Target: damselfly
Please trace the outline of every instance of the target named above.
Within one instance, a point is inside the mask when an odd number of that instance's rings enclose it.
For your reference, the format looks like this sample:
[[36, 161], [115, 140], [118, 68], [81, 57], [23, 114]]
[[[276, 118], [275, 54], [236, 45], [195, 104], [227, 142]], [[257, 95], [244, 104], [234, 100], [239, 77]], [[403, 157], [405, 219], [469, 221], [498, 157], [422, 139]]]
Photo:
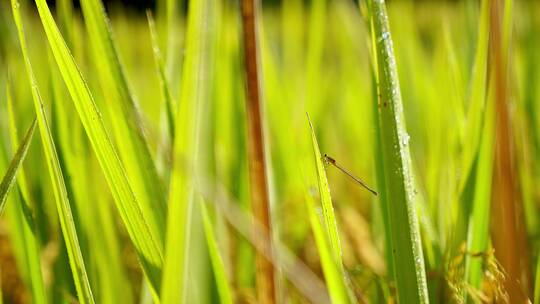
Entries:
[[376, 196], [379, 194], [378, 193], [361, 180], [353, 175], [348, 171], [336, 162], [336, 160], [324, 153], [323, 160], [326, 164], [330, 164], [334, 166], [351, 178], [356, 182], [372, 193], [372, 194]]

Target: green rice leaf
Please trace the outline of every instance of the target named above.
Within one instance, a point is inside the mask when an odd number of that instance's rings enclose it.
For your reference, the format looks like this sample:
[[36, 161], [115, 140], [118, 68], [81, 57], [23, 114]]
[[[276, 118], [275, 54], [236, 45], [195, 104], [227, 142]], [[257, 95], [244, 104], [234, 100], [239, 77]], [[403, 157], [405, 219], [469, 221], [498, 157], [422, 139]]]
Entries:
[[[493, 105], [489, 105], [486, 113], [478, 156], [475, 180], [475, 188], [472, 205], [472, 209], [468, 224], [467, 247], [467, 252], [472, 253], [484, 252], [488, 249], [489, 241], [490, 208], [491, 196], [493, 164], [494, 153], [493, 155], [494, 121], [494, 113]], [[484, 271], [483, 268], [483, 259], [468, 254], [466, 258], [465, 275], [466, 282], [475, 288], [480, 289]]]
[[46, 160], [51, 180], [62, 232], [65, 241], [72, 273], [78, 295], [78, 298], [81, 303], [94, 303], [93, 297], [81, 250], [78, 239], [72, 212], [65, 185], [56, 150], [46, 117], [41, 97], [28, 54], [24, 32], [20, 12], [20, 6], [17, 0], [11, 0], [13, 15], [19, 36], [19, 40], [27, 71], [28, 81], [31, 87], [33, 100]]
[[481, 3], [480, 14], [478, 24], [478, 34], [476, 44], [476, 49], [470, 85], [469, 106], [466, 113], [466, 129], [469, 131], [465, 133], [463, 140], [462, 172], [464, 176], [461, 180], [460, 189], [460, 193], [464, 191], [467, 182], [472, 172], [473, 165], [479, 149], [482, 133], [481, 133], [483, 124], [486, 105], [486, 96], [488, 53], [489, 31], [489, 1], [483, 0]]
[[478, 21], [478, 35], [476, 39], [476, 49], [472, 73], [470, 83], [469, 107], [466, 113], [466, 125], [467, 131], [464, 138], [463, 145], [462, 168], [464, 176], [461, 180], [460, 188], [460, 192], [464, 191], [468, 179], [471, 174], [475, 159], [479, 150], [483, 127], [484, 115], [486, 108], [486, 87], [488, 82], [487, 77], [489, 30], [489, 1], [481, 0], [480, 15]]
[[325, 226], [321, 222], [320, 217], [316, 210], [314, 201], [310, 195], [306, 193], [306, 203], [312, 230], [314, 235], [318, 253], [320, 257], [321, 263], [331, 299], [333, 303], [350, 303], [349, 292], [340, 262], [336, 263], [333, 254]]
[[155, 293], [160, 285], [161, 270], [163, 261], [163, 236], [157, 226], [149, 225], [142, 208], [129, 182], [128, 178], [103, 122], [101, 115], [93, 99], [92, 95], [81, 74], [55, 23], [45, 0], [35, 0], [38, 11], [54, 56], [85, 130], [113, 195], [117, 208], [135, 247], [144, 271], [152, 286]]
[[309, 127], [310, 127], [318, 185], [322, 208], [322, 213], [324, 221], [324, 226], [320, 222], [313, 203], [308, 194], [308, 206], [311, 226], [313, 230], [317, 244], [318, 251], [321, 256], [321, 261], [327, 282], [331, 298], [336, 303], [349, 303], [353, 293], [349, 290], [346, 279], [346, 275], [342, 259], [342, 254], [337, 223], [331, 198], [330, 191], [327, 179], [325, 166], [319, 148], [312, 123], [308, 116]]
[[166, 110], [167, 126], [169, 131], [169, 135], [172, 141], [174, 138], [174, 133], [175, 103], [173, 99], [169, 84], [163, 60], [159, 46], [159, 42], [156, 29], [154, 20], [150, 11], [147, 11], [147, 14], [149, 29], [151, 35], [154, 58], [160, 82], [162, 94]]
[[378, 89], [379, 122], [376, 127], [380, 129], [381, 153], [378, 157], [382, 157], [384, 164], [384, 174], [388, 206], [388, 220], [391, 231], [391, 246], [398, 299], [402, 303], [429, 303], [419, 225], [414, 202], [415, 190], [409, 148], [409, 142], [410, 138], [406, 130], [395, 56], [391, 36], [385, 2], [378, 1], [370, 1], [371, 13], [370, 17], [376, 64]]
[[229, 281], [227, 276], [225, 267], [216, 238], [213, 225], [207, 207], [201, 198], [201, 212], [208, 249], [217, 286], [219, 297], [221, 303], [231, 304], [233, 303], [232, 292], [229, 285]]
[[[90, 270], [89, 275], [93, 290], [100, 290], [95, 295], [97, 303], [133, 303], [132, 288], [126, 275], [126, 270], [123, 264], [124, 255], [121, 251], [122, 244], [118, 235], [118, 228], [116, 224], [115, 214], [112, 209], [108, 191], [95, 192], [93, 187], [87, 187], [103, 180], [100, 175], [95, 177], [92, 173], [100, 171], [94, 158], [82, 125], [75, 109], [71, 104], [70, 98], [59, 70], [56, 65], [52, 52], [48, 51], [48, 68], [50, 72], [50, 85], [53, 95], [51, 106], [51, 129], [58, 153], [64, 176], [70, 176], [66, 180], [66, 186], [71, 200], [74, 205], [74, 214], [81, 238], [81, 244], [83, 252], [93, 252], [93, 254], [85, 256], [85, 260]], [[96, 205], [92, 202], [101, 202]], [[123, 293], [117, 293], [120, 289]]]
[[98, 74], [98, 81], [107, 99], [113, 101], [104, 103], [105, 110], [109, 117], [116, 142], [116, 147], [132, 189], [135, 194], [145, 220], [152, 231], [157, 231], [158, 239], [164, 239], [166, 220], [166, 205], [165, 192], [158, 174], [147, 143], [137, 103], [131, 90], [115, 44], [114, 37], [101, 0], [82, 0], [81, 6], [92, 49], [92, 58]]
[[2, 214], [7, 200], [8, 195], [16, 179], [17, 173], [21, 166], [24, 160], [32, 139], [36, 124], [35, 119], [31, 126], [28, 130], [24, 138], [21, 142], [9, 166], [7, 171], [4, 176], [0, 185], [0, 214]]
[[318, 181], [318, 187], [322, 206], [325, 228], [330, 244], [333, 259], [338, 265], [342, 263], [342, 255], [337, 224], [330, 194], [329, 186], [326, 175], [326, 171], [314, 131], [314, 130], [308, 115], [309, 126], [310, 126], [313, 149]]
[[210, 49], [210, 26], [214, 20], [212, 1], [208, 0], [195, 0], [190, 3], [188, 14], [185, 58], [182, 74], [182, 92], [179, 102], [179, 107], [175, 121], [175, 139], [173, 153], [173, 165], [169, 196], [169, 212], [167, 226], [166, 255], [162, 282], [161, 297], [162, 303], [179, 303], [187, 300], [187, 285], [189, 269], [190, 247], [190, 233], [192, 222], [191, 218], [194, 200], [195, 175], [199, 150], [199, 142], [198, 137], [201, 108], [207, 97], [207, 71], [209, 67]]
[[[21, 230], [22, 245], [24, 252], [24, 262], [27, 266], [28, 276], [30, 280], [29, 284], [32, 292], [32, 297], [33, 303], [41, 304], [47, 302], [44, 283], [42, 273], [39, 240], [36, 234], [36, 226], [34, 218], [32, 215], [32, 206], [29, 204], [31, 200], [30, 194], [25, 172], [23, 166], [21, 166], [17, 180], [20, 199], [16, 201], [15, 212], [15, 220], [18, 224]], [[6, 90], [8, 106], [10, 136], [13, 149], [19, 140], [13, 104], [13, 99], [11, 93], [11, 83], [9, 78]], [[32, 132], [34, 132], [37, 120], [34, 120], [32, 127]]]

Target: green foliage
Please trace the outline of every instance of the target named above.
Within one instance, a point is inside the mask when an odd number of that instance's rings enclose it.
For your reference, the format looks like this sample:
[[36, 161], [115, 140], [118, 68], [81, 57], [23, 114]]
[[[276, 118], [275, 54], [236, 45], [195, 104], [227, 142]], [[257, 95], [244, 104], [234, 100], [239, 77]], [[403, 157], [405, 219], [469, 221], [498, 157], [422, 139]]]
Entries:
[[[24, 1], [0, 1], [0, 168], [1, 172], [0, 275], [4, 303], [210, 303], [257, 302], [257, 256], [268, 259], [274, 268], [278, 302], [403, 303], [496, 302], [505, 297], [505, 272], [493, 229], [493, 204], [495, 187], [498, 111], [493, 101], [497, 95], [491, 54], [493, 0], [438, 2], [288, 0], [270, 4], [263, 1], [255, 15], [258, 38], [262, 129], [274, 246], [268, 246], [259, 222], [252, 219], [248, 168], [262, 165], [249, 159], [241, 11], [237, 2], [206, 0], [158, 0], [156, 10], [145, 14], [99, 0], [80, 0], [80, 9], [70, 0], [58, 0], [52, 14], [46, 0]], [[521, 254], [533, 266], [524, 266], [520, 284], [533, 302], [540, 303], [539, 263], [540, 105], [540, 4], [499, 0], [502, 6], [500, 47], [509, 68], [498, 70], [508, 82], [509, 126], [515, 169], [515, 199], [516, 221], [525, 227], [522, 237], [529, 249]], [[377, 197], [330, 165], [327, 155], [378, 192]], [[31, 143], [34, 127], [39, 129], [40, 141]], [[20, 139], [17, 130], [28, 130]]]
[[325, 165], [319, 149], [317, 141], [311, 121], [309, 121], [313, 148], [313, 153], [317, 175], [318, 186], [321, 202], [324, 224], [321, 223], [312, 199], [307, 194], [307, 205], [310, 220], [320, 256], [332, 301], [336, 303], [349, 303], [349, 291], [347, 286], [346, 277], [343, 266], [342, 253], [336, 219], [330, 195], [330, 191], [327, 178]]
[[389, 248], [392, 252], [395, 279], [397, 287], [398, 300], [402, 303], [428, 303], [428, 294], [423, 253], [416, 209], [414, 198], [415, 194], [413, 172], [409, 149], [410, 136], [406, 128], [396, 62], [386, 9], [384, 2], [378, 1], [371, 1], [370, 19], [372, 32], [375, 63], [376, 67], [378, 103], [378, 124], [381, 147], [381, 155], [383, 166], [381, 174], [384, 178], [388, 212], [388, 221], [391, 240]]
[[26, 40], [20, 12], [20, 3], [16, 0], [12, 0], [12, 6], [13, 16], [17, 27], [22, 54], [25, 62], [28, 79], [32, 92], [33, 101], [46, 161], [52, 185], [63, 236], [67, 250], [72, 273], [80, 303], [94, 303], [94, 301], [79, 242], [68, 195], [55, 146], [47, 119], [44, 111], [44, 107], [28, 54]]
[[166, 203], [164, 192], [144, 134], [143, 126], [137, 104], [131, 91], [120, 60], [105, 11], [101, 0], [86, 0], [81, 2], [81, 6], [92, 49], [92, 59], [99, 75], [98, 79], [107, 102], [103, 103], [104, 111], [109, 114], [109, 119], [116, 141], [116, 150], [121, 159], [125, 172], [145, 220], [156, 241], [158, 246], [162, 246], [165, 233]]
[[52, 51], [66, 85], [69, 91], [83, 125], [89, 138], [112, 192], [120, 214], [125, 223], [127, 230], [135, 245], [145, 272], [153, 286], [159, 286], [161, 269], [163, 261], [162, 236], [155, 226], [150, 226], [144, 216], [145, 215], [132, 189], [124, 169], [113, 144], [107, 132], [100, 113], [93, 99], [92, 95], [60, 33], [45, 1], [37, 0], [36, 4]]
[[192, 255], [194, 249], [190, 237], [192, 226], [192, 213], [195, 195], [195, 180], [199, 150], [200, 117], [206, 103], [207, 93], [206, 87], [208, 79], [206, 77], [211, 59], [209, 47], [211, 35], [210, 26], [214, 18], [213, 5], [210, 0], [196, 0], [191, 3], [188, 14], [185, 59], [183, 66], [182, 91], [175, 120], [175, 134], [179, 134], [174, 140], [173, 155], [173, 167], [171, 173], [171, 181], [169, 195], [169, 214], [167, 226], [166, 261], [163, 274], [161, 297], [163, 303], [176, 303], [188, 301], [187, 291], [189, 273], [195, 269], [189, 261], [197, 256]]
[[28, 130], [25, 137], [21, 143], [9, 166], [7, 171], [2, 179], [0, 186], [0, 214], [3, 212], [8, 195], [16, 179], [17, 173], [21, 166], [24, 160], [32, 139], [35, 130], [36, 122], [34, 121], [31, 126]]
[[222, 303], [230, 304], [233, 303], [232, 293], [229, 286], [229, 283], [224, 264], [223, 259], [221, 255], [212, 223], [212, 221], [209, 214], [208, 209], [201, 200], [201, 215], [203, 220], [204, 228], [206, 239], [214, 273], [216, 280], [220, 301]]
[[[23, 263], [19, 263], [25, 265], [28, 279], [32, 292], [32, 300], [36, 303], [47, 303], [45, 289], [40, 261], [40, 247], [39, 240], [36, 233], [36, 223], [32, 215], [32, 211], [36, 204], [31, 204], [31, 199], [25, 169], [21, 166], [18, 178], [18, 195], [12, 210], [14, 210], [12, 217], [15, 228], [16, 234], [15, 238], [20, 238], [22, 241], [21, 248], [22, 254], [25, 258]], [[18, 132], [16, 126], [10, 80], [8, 78], [8, 84], [6, 89], [8, 106], [10, 136], [13, 149], [19, 140]], [[38, 120], [34, 120], [30, 131], [33, 133]]]

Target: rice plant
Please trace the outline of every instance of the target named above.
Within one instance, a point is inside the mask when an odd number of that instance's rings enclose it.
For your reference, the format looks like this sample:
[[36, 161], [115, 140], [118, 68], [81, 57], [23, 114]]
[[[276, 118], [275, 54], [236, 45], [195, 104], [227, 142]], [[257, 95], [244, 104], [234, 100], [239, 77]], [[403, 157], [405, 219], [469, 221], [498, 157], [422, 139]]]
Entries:
[[539, 215], [540, 197], [540, 5], [533, 1], [493, 0], [437, 2], [367, 0], [363, 1], [157, 0], [139, 1], [69, 0], [9, 0], [0, 4], [0, 303], [540, 303]]

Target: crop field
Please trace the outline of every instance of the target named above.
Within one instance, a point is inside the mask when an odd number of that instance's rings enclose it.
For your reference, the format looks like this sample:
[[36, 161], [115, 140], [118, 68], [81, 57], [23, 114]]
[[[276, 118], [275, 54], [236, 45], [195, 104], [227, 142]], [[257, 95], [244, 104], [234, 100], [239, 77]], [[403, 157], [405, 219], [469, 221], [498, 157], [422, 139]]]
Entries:
[[540, 303], [540, 10], [538, 1], [490, 0], [465, 1], [303, 0], [159, 0], [145, 8], [99, 0], [0, 0], [0, 303], [459, 303]]

